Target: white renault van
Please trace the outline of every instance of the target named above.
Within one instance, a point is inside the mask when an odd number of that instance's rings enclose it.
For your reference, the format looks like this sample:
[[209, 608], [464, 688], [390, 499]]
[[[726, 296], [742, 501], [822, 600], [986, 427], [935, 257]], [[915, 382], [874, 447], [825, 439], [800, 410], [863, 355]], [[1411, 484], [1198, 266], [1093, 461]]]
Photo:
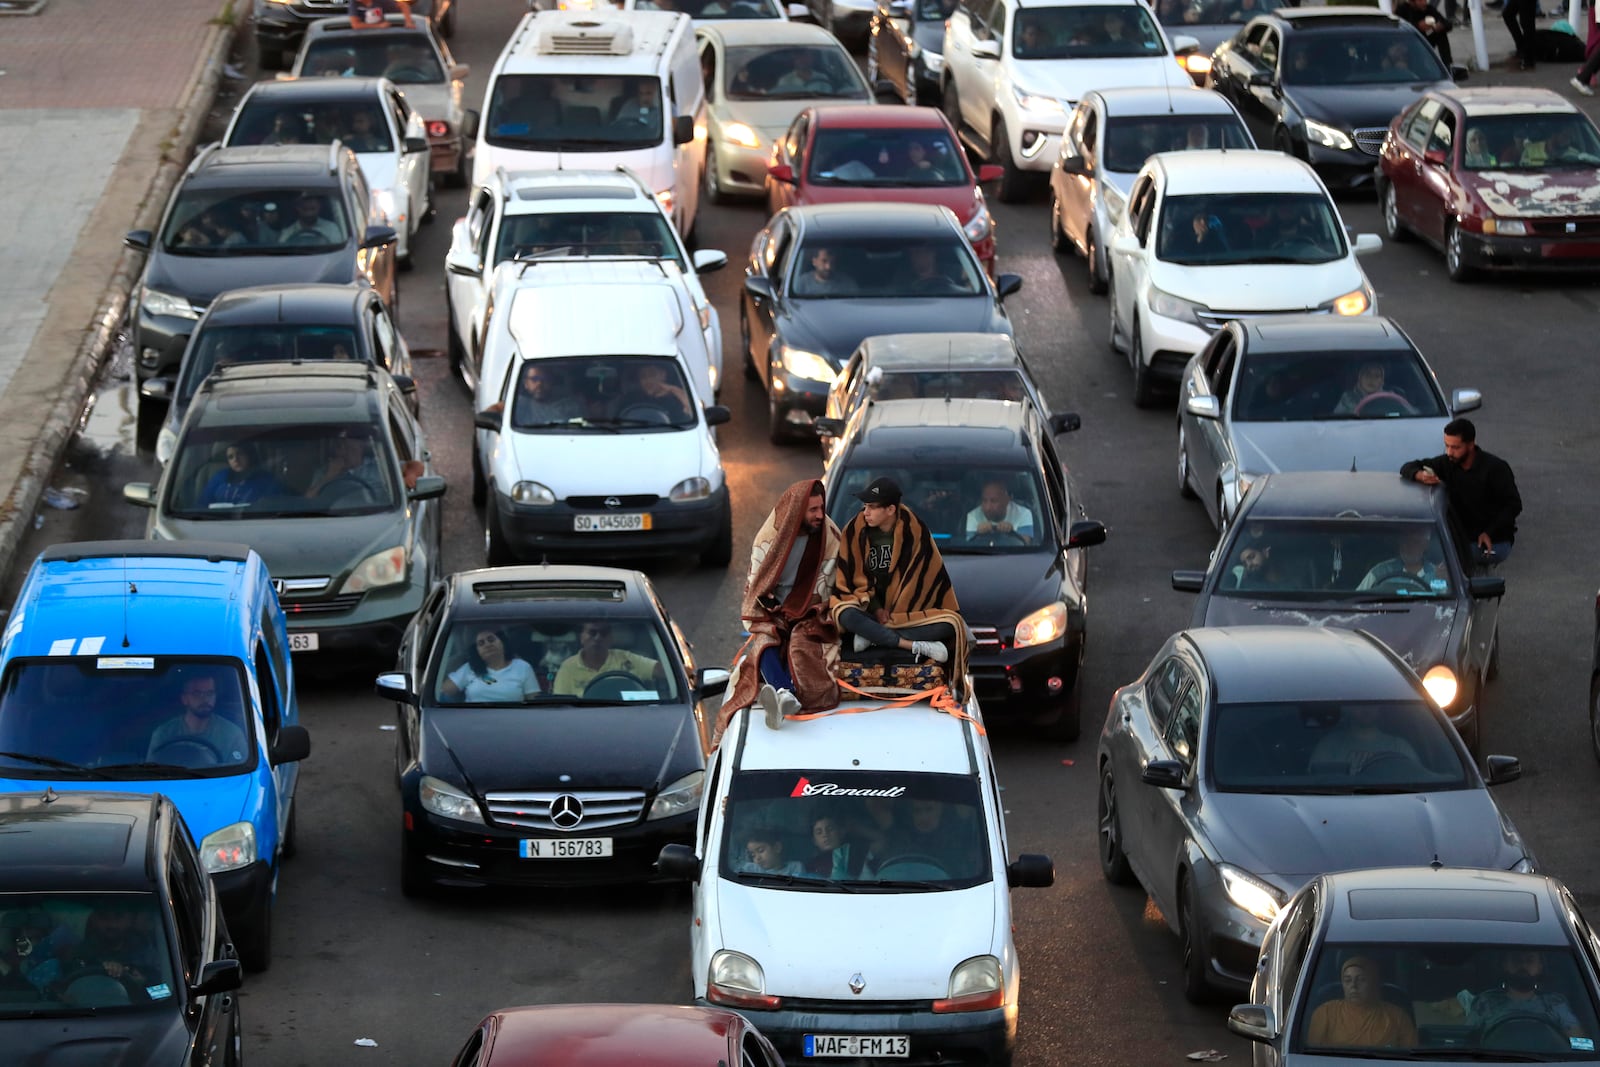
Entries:
[[1011, 886], [1051, 886], [1054, 866], [1045, 856], [1024, 855], [1009, 864], [1000, 792], [975, 700], [956, 715], [917, 702], [909, 707], [846, 704], [842, 712], [768, 728], [759, 709], [735, 713], [709, 768], [696, 845], [663, 848], [659, 873], [693, 881], [692, 970], [696, 1003], [736, 1009], [773, 1041], [787, 1062], [836, 1057], [906, 1059], [916, 1062], [1010, 1064], [1017, 1026], [1019, 969], [1012, 937]]
[[473, 186], [483, 185], [498, 167], [514, 170], [605, 169], [625, 165], [646, 181], [685, 238], [691, 234], [698, 214], [699, 178], [704, 163], [704, 90], [690, 17], [680, 13], [656, 11], [532, 11], [523, 18], [492, 69], [484, 100], [473, 171]]

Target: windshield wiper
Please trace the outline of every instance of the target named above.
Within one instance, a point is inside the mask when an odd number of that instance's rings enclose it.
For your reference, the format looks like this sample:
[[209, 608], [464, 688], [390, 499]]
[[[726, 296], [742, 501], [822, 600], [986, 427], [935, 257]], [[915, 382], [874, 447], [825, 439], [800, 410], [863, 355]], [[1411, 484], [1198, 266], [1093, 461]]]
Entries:
[[10, 751], [0, 751], [0, 757], [21, 760], [54, 769], [84, 774], [93, 777], [98, 776], [98, 770], [90, 768], [68, 761], [56, 758], [34, 754]]
[[605, 427], [636, 428], [675, 429], [684, 429], [686, 424], [676, 423], [663, 423], [653, 420], [633, 418], [611, 418], [591, 421], [591, 425]]
[[815, 878], [780, 873], [745, 871], [738, 871], [733, 874], [735, 879], [744, 883], [762, 885], [803, 886], [811, 888], [819, 888], [827, 883]]
[[861, 880], [851, 884], [885, 889], [925, 891], [930, 892], [948, 890], [948, 886], [925, 880], [882, 879], [878, 880]]
[[194, 776], [200, 771], [209, 770], [214, 768], [197, 768], [155, 761], [138, 761], [103, 765], [98, 769], [102, 771], [127, 771], [136, 770], [150, 773], [152, 777], [185, 777]]
[[1339, 1054], [1368, 1059], [1408, 1061], [1457, 1060], [1501, 1063], [1506, 1062], [1564, 1062], [1561, 1058], [1542, 1056], [1537, 1054], [1501, 1049], [1463, 1048], [1458, 1045], [1434, 1048], [1401, 1050], [1381, 1049], [1339, 1050]]
[[1431, 592], [1425, 593], [1404, 593], [1382, 594], [1366, 597], [1352, 605], [1359, 610], [1368, 609], [1379, 611], [1390, 609], [1375, 606], [1401, 603], [1409, 601], [1438, 599], [1446, 594]]

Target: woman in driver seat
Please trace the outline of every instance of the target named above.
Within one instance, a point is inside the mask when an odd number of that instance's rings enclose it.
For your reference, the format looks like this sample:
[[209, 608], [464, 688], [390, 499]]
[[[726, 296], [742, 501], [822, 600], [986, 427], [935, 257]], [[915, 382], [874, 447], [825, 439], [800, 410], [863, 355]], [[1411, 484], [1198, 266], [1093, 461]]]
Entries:
[[666, 682], [665, 669], [660, 662], [625, 650], [613, 649], [611, 624], [604, 620], [589, 620], [580, 629], [580, 651], [561, 664], [551, 689], [557, 695], [582, 696], [588, 685], [601, 675], [614, 672], [630, 675], [642, 681]]

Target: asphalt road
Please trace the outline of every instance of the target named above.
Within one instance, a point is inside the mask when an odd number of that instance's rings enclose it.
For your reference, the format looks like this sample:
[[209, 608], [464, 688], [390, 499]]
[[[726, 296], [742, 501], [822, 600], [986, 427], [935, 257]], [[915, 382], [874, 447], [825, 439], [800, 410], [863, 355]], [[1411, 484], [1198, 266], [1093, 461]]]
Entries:
[[[1203, 566], [1215, 536], [1199, 505], [1177, 495], [1173, 414], [1133, 408], [1126, 360], [1107, 352], [1105, 300], [1086, 294], [1082, 264], [1050, 254], [1044, 203], [996, 205], [1001, 269], [1023, 274], [1025, 288], [1008, 302], [1020, 339], [1053, 409], [1080, 411], [1084, 429], [1061, 442], [1087, 512], [1110, 526], [1108, 543], [1090, 551], [1091, 610], [1084, 739], [1070, 747], [1045, 744], [1015, 730], [993, 730], [1014, 849], [1051, 854], [1058, 870], [1055, 888], [1016, 893], [1016, 939], [1024, 967], [1019, 1064], [1177, 1064], [1191, 1050], [1218, 1048], [1239, 1063], [1249, 1049], [1224, 1029], [1225, 1005], [1192, 1008], [1179, 993], [1177, 940], [1142, 894], [1104, 884], [1095, 861], [1094, 736], [1113, 689], [1138, 674], [1169, 633], [1187, 623], [1192, 603], [1167, 585], [1171, 568]], [[392, 777], [392, 708], [371, 695], [372, 668], [306, 663], [300, 683], [301, 708], [314, 740], [298, 794], [300, 850], [280, 881], [273, 968], [246, 981], [246, 1054], [254, 1065], [353, 1063], [445, 1064], [480, 1016], [501, 1005], [572, 1001], [680, 1002], [689, 996], [687, 894], [677, 889], [528, 894], [486, 893], [422, 904], [402, 899], [398, 887], [399, 804]], [[1590, 798], [1599, 776], [1589, 750], [1585, 713], [1593, 580], [1591, 535], [1600, 511], [1593, 484], [1592, 400], [1600, 391], [1593, 336], [1599, 288], [1573, 279], [1450, 284], [1437, 254], [1414, 245], [1390, 245], [1362, 262], [1379, 292], [1379, 310], [1397, 317], [1433, 363], [1444, 387], [1478, 386], [1487, 397], [1478, 421], [1481, 445], [1514, 463], [1526, 505], [1502, 617], [1502, 675], [1488, 691], [1485, 751], [1520, 755], [1525, 779], [1497, 793], [1545, 865], [1600, 916], [1600, 860], [1592, 846]], [[453, 569], [482, 565], [482, 522], [468, 501], [471, 418], [466, 391], [447, 375], [442, 270], [450, 222], [465, 206], [463, 192], [441, 191], [437, 223], [421, 231], [415, 272], [402, 277], [402, 327], [415, 351], [423, 406], [436, 464], [453, 485], [446, 499], [446, 565]], [[734, 496], [736, 560], [782, 488], [821, 469], [812, 447], [775, 448], [765, 440], [764, 395], [738, 372], [737, 304], [742, 262], [764, 212], [752, 206], [709, 209], [700, 225], [701, 246], [726, 249], [733, 263], [706, 283], [722, 317], [733, 423], [719, 433]], [[53, 541], [141, 534], [144, 513], [120, 503], [120, 484], [153, 475], [154, 461], [133, 449], [133, 390], [113, 366], [57, 484], [88, 489], [86, 507], [46, 513], [23, 560]], [[702, 570], [687, 561], [648, 568], [705, 663], [727, 659], [738, 645], [737, 603], [744, 569]], [[464, 13], [453, 49], [472, 66], [475, 100], [519, 10], [481, 6]], [[1346, 222], [1359, 232], [1379, 230], [1376, 205], [1360, 197], [1341, 201]]]

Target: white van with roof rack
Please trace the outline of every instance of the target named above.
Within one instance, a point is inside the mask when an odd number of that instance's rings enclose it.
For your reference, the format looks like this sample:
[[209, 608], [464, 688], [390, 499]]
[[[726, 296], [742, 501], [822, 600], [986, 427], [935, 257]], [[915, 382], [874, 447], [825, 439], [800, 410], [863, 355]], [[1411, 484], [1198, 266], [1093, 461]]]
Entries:
[[523, 18], [493, 67], [485, 95], [473, 169], [473, 185], [482, 185], [500, 166], [511, 170], [627, 167], [641, 176], [686, 238], [692, 233], [698, 212], [699, 177], [704, 161], [704, 91], [692, 23], [687, 14], [659, 11], [532, 11]]

